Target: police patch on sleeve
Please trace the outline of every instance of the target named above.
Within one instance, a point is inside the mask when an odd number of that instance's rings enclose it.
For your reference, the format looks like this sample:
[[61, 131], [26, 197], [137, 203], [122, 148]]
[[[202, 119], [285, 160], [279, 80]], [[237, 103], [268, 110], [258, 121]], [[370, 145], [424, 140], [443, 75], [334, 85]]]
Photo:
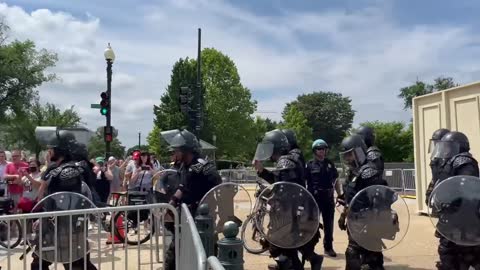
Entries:
[[368, 179], [373, 177], [378, 174], [378, 171], [375, 169], [370, 167], [367, 167], [363, 168], [360, 175], [362, 179]]
[[465, 155], [461, 155], [457, 157], [456, 157], [453, 162], [453, 168], [455, 168], [455, 169], [467, 164], [472, 163], [472, 161], [473, 161], [471, 157]]

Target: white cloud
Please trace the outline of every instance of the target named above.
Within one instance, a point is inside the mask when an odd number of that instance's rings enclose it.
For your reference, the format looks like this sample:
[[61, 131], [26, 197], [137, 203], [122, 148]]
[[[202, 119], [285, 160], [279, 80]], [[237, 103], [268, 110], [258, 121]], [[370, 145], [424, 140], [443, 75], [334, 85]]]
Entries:
[[[41, 87], [42, 100], [69, 106], [74, 104], [91, 129], [105, 122], [97, 110], [89, 109], [90, 104], [99, 102], [99, 93], [106, 88], [104, 47], [110, 41], [117, 55], [113, 68], [113, 123], [120, 131], [120, 138], [128, 146], [136, 144], [137, 132], [148, 133], [152, 127], [152, 107], [159, 99], [169, 81], [172, 64], [182, 56], [196, 57], [196, 27], [202, 27], [203, 47], [214, 47], [229, 55], [237, 65], [243, 84], [261, 96], [271, 96], [259, 100], [258, 112], [281, 112], [285, 103], [302, 93], [319, 90], [337, 91], [352, 97], [356, 116], [355, 123], [370, 120], [410, 120], [410, 113], [402, 111], [403, 103], [397, 97], [398, 89], [419, 79], [430, 80], [439, 75], [453, 76], [462, 84], [478, 77], [480, 68], [476, 60], [480, 55], [478, 39], [471, 29], [452, 25], [424, 25], [404, 26], [392, 21], [394, 11], [391, 6], [380, 1], [373, 5], [347, 12], [338, 10], [299, 12], [283, 11], [280, 15], [261, 16], [219, 0], [188, 1], [168, 0], [158, 4], [130, 4], [131, 8], [111, 12], [101, 5], [109, 6], [109, 1], [81, 6], [84, 17], [79, 17], [79, 7], [75, 7], [75, 13], [60, 7], [61, 13], [43, 9], [26, 12], [25, 8], [0, 4], [0, 14], [4, 16], [11, 27], [12, 37], [20, 39], [33, 39], [38, 46], [58, 52], [60, 61], [54, 70], [63, 80]], [[277, 120], [282, 116], [277, 113], [264, 115]], [[117, 18], [126, 18], [124, 22]]]

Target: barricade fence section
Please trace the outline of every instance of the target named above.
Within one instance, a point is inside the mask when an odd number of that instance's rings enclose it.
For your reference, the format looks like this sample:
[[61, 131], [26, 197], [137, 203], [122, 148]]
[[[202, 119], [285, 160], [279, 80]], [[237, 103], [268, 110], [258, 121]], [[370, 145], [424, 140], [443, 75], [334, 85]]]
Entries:
[[180, 212], [181, 220], [180, 224], [181, 228], [180, 241], [180, 247], [176, 257], [179, 258], [179, 262], [177, 265], [177, 269], [197, 269], [202, 270], [206, 269], [207, 257], [194, 220], [188, 208], [185, 204], [182, 204]]
[[[415, 175], [415, 169], [384, 169], [384, 178], [387, 182], [394, 190], [405, 195], [415, 195], [416, 188]], [[240, 184], [253, 184], [262, 179], [258, 177], [256, 171], [252, 169], [227, 169], [219, 171], [222, 178], [223, 182], [232, 182]], [[343, 168], [340, 167], [336, 169], [339, 171], [339, 180], [344, 182], [344, 177]]]
[[[176, 234], [179, 234], [179, 217], [176, 209], [168, 204], [149, 204], [142, 205], [84, 209], [0, 216], [0, 268], [5, 269], [29, 269], [33, 268], [42, 269], [48, 265], [52, 265], [57, 269], [69, 268], [80, 269], [153, 269], [158, 269], [161, 265], [168, 245], [164, 245], [168, 236], [165, 229], [165, 214], [171, 211]], [[178, 253], [178, 238], [175, 238], [175, 245]], [[16, 241], [18, 246], [12, 246]], [[34, 261], [33, 256], [39, 258]], [[33, 261], [38, 265], [31, 265]]]

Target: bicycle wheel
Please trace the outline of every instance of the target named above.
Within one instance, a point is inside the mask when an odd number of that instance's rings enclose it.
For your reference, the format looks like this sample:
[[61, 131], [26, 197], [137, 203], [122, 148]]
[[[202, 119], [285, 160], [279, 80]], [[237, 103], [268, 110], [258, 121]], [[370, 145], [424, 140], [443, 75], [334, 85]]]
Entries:
[[10, 242], [8, 239], [8, 226], [7, 221], [1, 221], [0, 224], [0, 246], [4, 247], [5, 248], [12, 249], [18, 246], [22, 240], [22, 228], [21, 224], [19, 220], [13, 220], [15, 221], [10, 221]]
[[265, 241], [261, 235], [260, 231], [256, 227], [254, 219], [250, 216], [242, 223], [241, 234], [241, 238], [244, 242], [243, 246], [249, 253], [254, 254], [260, 254], [266, 251], [268, 248], [267, 244], [263, 241]]
[[[127, 239], [127, 244], [132, 245], [139, 245], [144, 243], [148, 241], [152, 236], [154, 232], [155, 224], [152, 225], [153, 220], [150, 214], [148, 214], [148, 218], [144, 219], [140, 218], [140, 224], [136, 224], [138, 221], [137, 214], [139, 213], [136, 211], [131, 211], [127, 213], [127, 217], [125, 217], [125, 212], [119, 212], [115, 215], [114, 220], [114, 232], [116, 236], [121, 242], [125, 242], [125, 236]], [[118, 222], [121, 217], [121, 223]], [[125, 220], [127, 226], [125, 229]], [[140, 217], [142, 214], [140, 211]]]

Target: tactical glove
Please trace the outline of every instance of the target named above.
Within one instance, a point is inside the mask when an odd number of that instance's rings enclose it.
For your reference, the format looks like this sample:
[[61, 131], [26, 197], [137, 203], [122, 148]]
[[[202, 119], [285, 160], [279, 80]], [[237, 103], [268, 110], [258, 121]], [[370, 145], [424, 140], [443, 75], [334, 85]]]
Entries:
[[339, 220], [338, 221], [338, 225], [341, 230], [345, 230], [347, 229], [346, 220], [346, 213], [342, 213], [340, 216]]

